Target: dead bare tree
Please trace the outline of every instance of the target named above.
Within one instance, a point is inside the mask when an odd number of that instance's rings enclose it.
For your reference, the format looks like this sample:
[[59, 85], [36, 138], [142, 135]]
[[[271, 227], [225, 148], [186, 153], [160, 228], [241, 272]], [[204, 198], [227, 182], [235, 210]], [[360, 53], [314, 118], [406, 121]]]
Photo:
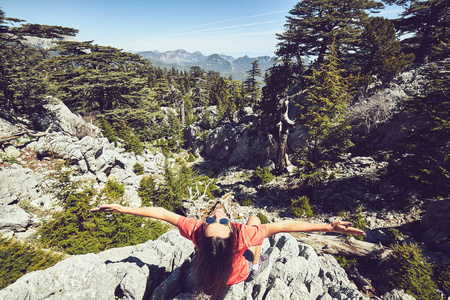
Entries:
[[[200, 181], [200, 182], [196, 182], [196, 189], [197, 190], [193, 191], [192, 187], [188, 187], [189, 195], [189, 201], [196, 200], [202, 200], [207, 196], [208, 186], [214, 181], [212, 180], [208, 181], [210, 182], [204, 181], [206, 182]], [[204, 189], [202, 195], [199, 189], [199, 183], [201, 187], [204, 183]]]
[[310, 245], [318, 254], [323, 253], [355, 257], [374, 257], [376, 256], [385, 257], [393, 251], [389, 248], [381, 245], [363, 241], [359, 241], [352, 237], [347, 237], [339, 235], [335, 236], [330, 235], [308, 234], [295, 234], [297, 241]]
[[286, 172], [287, 167], [288, 163], [288, 158], [286, 152], [287, 140], [289, 135], [289, 131], [295, 124], [295, 122], [289, 119], [288, 112], [289, 104], [288, 95], [284, 100], [280, 99], [281, 108], [279, 120], [277, 124], [278, 130], [278, 147], [276, 161], [277, 169], [278, 173], [282, 173]]
[[24, 135], [27, 135], [31, 137], [39, 137], [47, 135], [51, 129], [53, 125], [52, 123], [47, 129], [45, 132], [41, 132], [35, 133], [32, 131], [28, 129], [25, 129], [19, 132], [15, 133], [14, 133], [10, 136], [8, 136], [0, 138], [0, 143], [3, 143], [9, 141], [14, 140]]

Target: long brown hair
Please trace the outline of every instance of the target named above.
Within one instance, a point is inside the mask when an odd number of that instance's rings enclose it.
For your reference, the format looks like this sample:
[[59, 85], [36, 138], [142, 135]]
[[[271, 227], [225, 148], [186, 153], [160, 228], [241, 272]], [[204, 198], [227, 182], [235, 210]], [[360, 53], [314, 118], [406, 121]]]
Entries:
[[230, 235], [227, 239], [215, 237], [209, 237], [203, 236], [198, 242], [198, 251], [194, 263], [196, 290], [198, 294], [202, 292], [206, 294], [211, 295], [211, 299], [215, 300], [220, 298], [227, 288], [226, 284], [232, 272], [232, 265], [235, 253], [238, 232], [232, 225]]

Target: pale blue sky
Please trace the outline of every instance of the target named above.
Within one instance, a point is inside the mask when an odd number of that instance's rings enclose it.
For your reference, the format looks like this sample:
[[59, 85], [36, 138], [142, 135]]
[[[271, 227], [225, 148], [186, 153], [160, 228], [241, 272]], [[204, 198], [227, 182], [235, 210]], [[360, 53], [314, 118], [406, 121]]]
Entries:
[[[140, 51], [153, 50], [164, 51], [182, 49], [192, 52], [199, 51], [205, 54], [221, 53], [234, 56], [249, 55], [273, 55], [277, 44], [276, 33], [282, 33], [288, 11], [299, 1], [291, 0], [229, 0], [225, 1], [207, 0], [146, 0], [107, 0], [1, 0], [0, 7], [7, 16], [24, 19], [29, 23], [56, 25], [79, 29], [76, 39], [80, 41], [94, 40], [95, 44], [115, 47], [120, 49]], [[400, 10], [396, 8], [389, 8], [383, 15], [389, 18], [395, 18]]]

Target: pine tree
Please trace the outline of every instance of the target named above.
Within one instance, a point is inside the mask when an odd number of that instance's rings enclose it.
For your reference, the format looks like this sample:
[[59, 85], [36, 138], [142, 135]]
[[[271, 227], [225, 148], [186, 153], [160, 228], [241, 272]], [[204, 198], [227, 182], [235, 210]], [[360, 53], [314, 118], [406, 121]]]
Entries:
[[142, 154], [144, 150], [144, 147], [138, 136], [134, 133], [132, 129], [124, 123], [123, 123], [120, 130], [119, 135], [123, 142], [125, 150], [129, 152], [133, 152], [138, 155]]
[[276, 53], [278, 57], [282, 58], [286, 61], [293, 62], [293, 75], [302, 75], [304, 60], [313, 59], [316, 65], [320, 65], [324, 60], [327, 53], [328, 45], [332, 44], [334, 39], [338, 49], [336, 54], [338, 58], [342, 60], [347, 69], [351, 69], [354, 61], [354, 55], [358, 50], [359, 37], [363, 30], [365, 23], [369, 19], [368, 10], [375, 10], [383, 8], [383, 5], [379, 2], [371, 0], [303, 0], [296, 4], [287, 17], [287, 22], [285, 26], [285, 33], [277, 35], [280, 42]]
[[197, 66], [193, 66], [190, 70], [190, 77], [192, 89], [191, 91], [192, 95], [191, 99], [192, 99], [194, 107], [203, 107], [208, 105], [207, 86], [207, 82], [206, 82], [203, 70]]
[[406, 55], [402, 52], [400, 52], [400, 41], [396, 39], [395, 28], [392, 22], [384, 18], [378, 17], [370, 18], [361, 36], [361, 51], [359, 54], [361, 57], [360, 61], [365, 64], [361, 67], [362, 75], [378, 75], [378, 78], [384, 81], [389, 81], [395, 76], [411, 66], [414, 59], [414, 54], [408, 54]]
[[306, 79], [311, 82], [310, 87], [305, 98], [299, 105], [302, 113], [300, 118], [300, 122], [304, 127], [308, 135], [307, 142], [308, 146], [303, 156], [305, 159], [301, 162], [304, 168], [303, 176], [308, 184], [312, 184], [315, 180], [320, 180], [323, 175], [322, 170], [325, 167], [346, 149], [347, 142], [346, 133], [350, 130], [345, 121], [348, 110], [349, 102], [349, 94], [347, 88], [347, 84], [341, 74], [343, 71], [340, 67], [340, 63], [336, 51], [336, 46], [334, 43], [330, 46], [331, 52], [324, 59], [324, 63], [319, 70], [313, 70], [311, 76], [307, 76]]
[[157, 81], [155, 89], [154, 89], [156, 93], [156, 99], [160, 106], [170, 106], [170, 102], [168, 100], [168, 96], [170, 92], [170, 88], [169, 86], [168, 79], [167, 79], [163, 77], [158, 79], [157, 80]]
[[262, 83], [257, 80], [257, 77], [262, 77], [261, 69], [258, 60], [254, 60], [252, 63], [252, 66], [250, 70], [246, 72], [247, 76], [246, 80], [244, 82], [244, 86], [246, 94], [246, 98], [247, 96], [249, 98], [249, 102], [252, 107], [254, 107], [258, 104], [261, 92], [260, 91], [259, 85]]
[[268, 71], [265, 76], [265, 85], [262, 89], [263, 96], [262, 99], [258, 105], [258, 109], [262, 111], [263, 117], [261, 118], [263, 123], [267, 125], [271, 124], [275, 124], [277, 121], [277, 115], [281, 109], [280, 102], [280, 98], [284, 96], [289, 86], [294, 82], [293, 70], [288, 62], [277, 63], [272, 67]]
[[118, 135], [116, 131], [106, 119], [103, 119], [101, 125], [103, 131], [103, 135], [107, 138], [109, 142], [114, 143], [115, 146], [117, 146], [118, 139]]
[[232, 115], [235, 110], [236, 112], [236, 104], [232, 100], [229, 90], [229, 81], [222, 77], [221, 77], [216, 84], [214, 95], [217, 100], [217, 107], [219, 116], [219, 120], [227, 119], [232, 122]]
[[138, 92], [148, 84], [148, 80], [145, 76], [150, 68], [149, 63], [137, 55], [124, 52], [116, 48], [96, 45], [91, 42], [61, 42], [54, 50], [60, 51], [60, 55], [52, 57], [45, 61], [45, 65], [49, 71], [49, 81], [56, 86], [57, 96], [66, 103], [68, 107], [76, 111], [89, 111], [104, 112], [118, 108], [140, 107], [141, 99]]
[[[450, 8], [448, 0], [428, 0], [424, 1], [414, 0], [387, 0], [386, 2], [390, 4], [394, 3], [405, 7], [405, 11], [401, 15], [399, 19], [394, 20], [396, 28], [399, 30], [400, 35], [406, 35], [402, 42], [402, 47], [407, 54], [411, 52], [415, 54], [416, 61], [420, 63], [448, 57], [450, 50], [449, 46], [450, 40], [449, 24], [450, 20]], [[439, 48], [446, 52], [436, 51]], [[435, 55], [440, 54], [440, 56]]]
[[[46, 38], [61, 37], [65, 35], [73, 36], [79, 31], [74, 29], [65, 27], [34, 24], [21, 24], [26, 21], [19, 19], [6, 17], [4, 12], [0, 9], [0, 105], [9, 110], [30, 114], [38, 111], [41, 100], [44, 97], [48, 87], [42, 74], [37, 67], [41, 65], [46, 53], [45, 51], [31, 48], [24, 41], [25, 36], [45, 37]], [[13, 26], [19, 23], [20, 27]]]

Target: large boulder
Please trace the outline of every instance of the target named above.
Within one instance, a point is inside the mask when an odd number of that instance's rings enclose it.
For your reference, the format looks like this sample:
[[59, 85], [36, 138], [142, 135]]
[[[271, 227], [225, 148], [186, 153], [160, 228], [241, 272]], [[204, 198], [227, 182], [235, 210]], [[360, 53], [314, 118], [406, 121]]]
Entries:
[[11, 231], [15, 232], [26, 231], [27, 227], [31, 225], [32, 221], [31, 216], [23, 210], [23, 209], [16, 205], [0, 205], [0, 230], [5, 231]]
[[90, 122], [86, 122], [82, 117], [71, 112], [69, 108], [60, 100], [51, 96], [47, 96], [43, 101], [43, 111], [39, 113], [34, 114], [33, 118], [37, 124], [41, 126], [45, 131], [50, 125], [54, 129], [52, 130], [64, 132], [73, 136], [82, 137], [87, 136], [98, 137], [102, 136], [101, 130]]
[[[71, 257], [45, 270], [28, 273], [11, 285], [0, 291], [0, 298], [13, 300], [28, 299], [165, 299], [193, 299], [191, 260], [194, 256], [194, 244], [182, 237], [176, 229], [161, 236], [158, 240], [138, 245], [108, 250], [98, 254], [90, 254]], [[318, 256], [309, 245], [299, 244], [290, 234], [278, 234], [265, 240], [263, 244], [263, 252], [270, 254], [270, 262], [267, 268], [253, 281], [239, 283], [230, 287], [224, 299], [307, 299], [366, 299], [347, 278], [345, 272], [331, 255]]]
[[39, 194], [39, 179], [33, 171], [27, 168], [24, 168], [18, 164], [13, 164], [9, 166], [1, 168], [0, 177], [1, 175], [0, 186], [0, 205], [7, 205], [16, 203], [20, 200], [29, 198], [33, 198]]

